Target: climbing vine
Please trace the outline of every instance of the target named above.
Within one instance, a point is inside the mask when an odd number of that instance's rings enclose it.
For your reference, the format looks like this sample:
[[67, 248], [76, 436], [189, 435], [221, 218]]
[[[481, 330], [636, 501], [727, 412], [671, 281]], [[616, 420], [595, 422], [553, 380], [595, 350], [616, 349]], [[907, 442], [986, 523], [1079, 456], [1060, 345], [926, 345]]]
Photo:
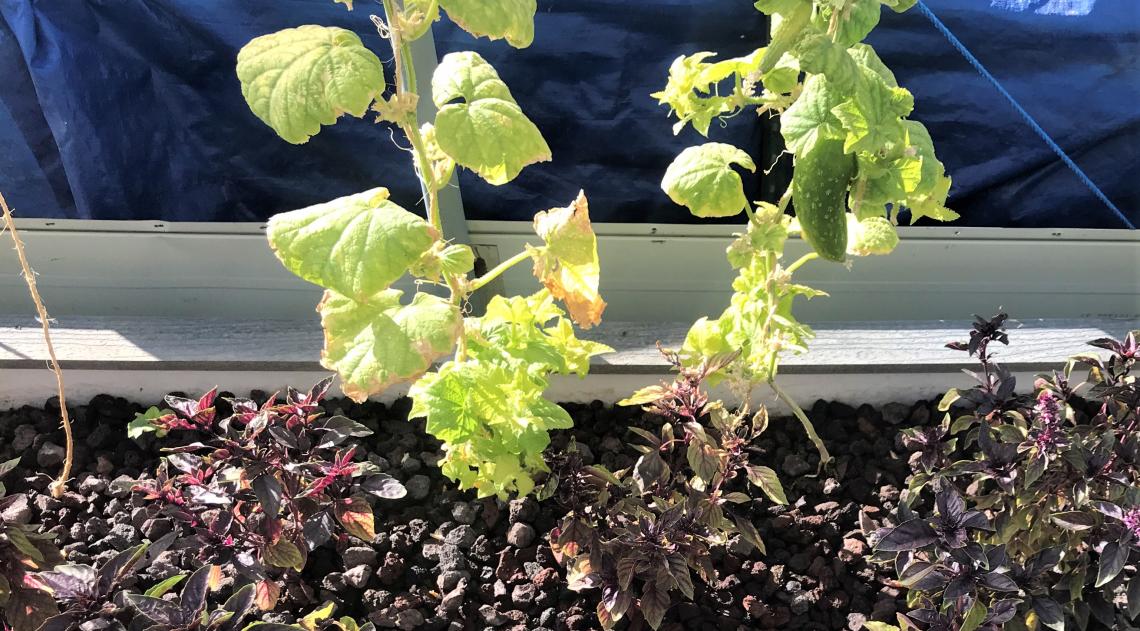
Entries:
[[[729, 306], [716, 318], [701, 318], [691, 327], [681, 353], [688, 367], [731, 353], [737, 356], [709, 380], [726, 379], [746, 401], [756, 383], [767, 383], [797, 415], [826, 462], [830, 457], [805, 414], [775, 383], [781, 354], [805, 351], [813, 332], [793, 316], [794, 298], [823, 296], [824, 292], [793, 282], [794, 272], [817, 257], [841, 263], [854, 256], [889, 254], [899, 242], [895, 226], [907, 213], [912, 223], [924, 217], [945, 222], [958, 216], [944, 206], [951, 182], [935, 155], [930, 135], [921, 123], [907, 119], [915, 101], [864, 39], [879, 22], [882, 7], [905, 12], [914, 0], [758, 0], [755, 8], [771, 17], [769, 45], [744, 56], [716, 61], [712, 51], [678, 57], [671, 65], [666, 87], [654, 95], [678, 120], [673, 129], [678, 133], [687, 123], [704, 136], [713, 122], [753, 109], [759, 115], [778, 116], [781, 134], [795, 165], [792, 181], [776, 203], [751, 202], [744, 193], [741, 171], [754, 172], [757, 165], [745, 151], [727, 143], [711, 142], [684, 149], [667, 169], [661, 185], [670, 198], [699, 217], [730, 217], [746, 212], [748, 225], [727, 250], [728, 261], [737, 273]], [[786, 240], [798, 233], [814, 250], [789, 264], [783, 261]], [[650, 392], [630, 399], [641, 403], [653, 396]]]
[[[586, 328], [598, 323], [605, 305], [598, 293], [599, 261], [584, 193], [565, 207], [538, 213], [533, 221], [538, 241], [479, 277], [471, 277], [476, 257], [469, 246], [449, 240], [441, 220], [439, 194], [458, 164], [496, 186], [511, 182], [526, 166], [551, 159], [549, 146], [490, 63], [473, 51], [444, 55], [431, 77], [431, 98], [438, 109], [433, 121], [419, 121], [416, 70], [410, 47], [443, 13], [467, 32], [521, 48], [531, 44], [536, 0], [507, 0], [493, 3], [471, 0], [383, 0], [383, 17], [373, 16], [379, 35], [391, 46], [395, 85], [387, 85], [381, 60], [353, 31], [310, 24], [259, 37], [240, 50], [236, 67], [243, 94], [253, 113], [290, 143], [301, 144], [346, 113], [360, 118], [370, 111], [405, 135], [412, 149], [414, 171], [424, 195], [425, 218], [397, 205], [382, 187], [272, 217], [268, 227], [269, 242], [280, 261], [294, 274], [326, 289], [319, 306], [325, 341], [321, 365], [340, 374], [345, 395], [360, 401], [395, 384], [410, 384], [414, 416], [426, 418], [427, 430], [444, 442], [443, 472], [465, 488], [476, 488], [481, 496], [531, 492], [534, 474], [547, 469], [540, 455], [549, 442], [548, 431], [573, 424], [567, 412], [543, 396], [551, 374], [585, 374], [591, 356], [610, 350], [603, 345], [578, 339], [569, 319]], [[511, 267], [529, 259], [543, 289], [528, 297], [493, 297], [482, 317], [468, 315], [468, 298]], [[420, 289], [411, 298], [391, 285], [410, 274]]]

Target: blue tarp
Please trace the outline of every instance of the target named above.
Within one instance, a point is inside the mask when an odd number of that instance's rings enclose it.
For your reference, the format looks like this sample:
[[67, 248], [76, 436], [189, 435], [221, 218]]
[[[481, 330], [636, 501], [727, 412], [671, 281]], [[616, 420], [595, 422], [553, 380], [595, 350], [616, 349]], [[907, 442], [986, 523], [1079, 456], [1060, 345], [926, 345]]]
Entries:
[[[336, 25], [357, 31], [383, 58], [384, 46], [366, 16], [380, 8], [359, 0], [353, 13], [325, 0], [0, 0], [0, 187], [25, 217], [191, 221], [261, 221], [272, 214], [383, 184], [409, 207], [418, 200], [406, 153], [393, 144], [387, 127], [347, 117], [301, 146], [288, 145], [248, 112], [233, 70], [236, 51], [254, 36], [305, 23]], [[519, 52], [500, 42], [474, 41], [445, 20], [435, 25], [438, 52], [475, 48], [492, 61], [553, 147], [554, 161], [530, 168], [508, 186], [492, 187], [465, 172], [460, 179], [467, 216], [474, 219], [527, 219], [537, 210], [567, 203], [579, 188], [586, 188], [595, 221], [665, 222], [690, 220], [657, 187], [666, 165], [682, 148], [702, 140], [690, 130], [673, 137], [672, 122], [648, 94], [662, 87], [672, 58], [705, 49], [740, 55], [763, 43], [764, 21], [747, 0], [540, 1], [534, 46]], [[1128, 0], [927, 0], [932, 8], [1135, 224], [1140, 221], [1140, 2]], [[888, 11], [870, 40], [916, 99], [915, 117], [927, 124], [954, 183], [949, 205], [962, 214], [961, 225], [1025, 227], [1120, 227], [1112, 216], [985, 81], [916, 10], [900, 16]], [[712, 135], [745, 148], [759, 160], [769, 150], [763, 120], [743, 114]], [[747, 182], [753, 197], [765, 192], [761, 174]]]

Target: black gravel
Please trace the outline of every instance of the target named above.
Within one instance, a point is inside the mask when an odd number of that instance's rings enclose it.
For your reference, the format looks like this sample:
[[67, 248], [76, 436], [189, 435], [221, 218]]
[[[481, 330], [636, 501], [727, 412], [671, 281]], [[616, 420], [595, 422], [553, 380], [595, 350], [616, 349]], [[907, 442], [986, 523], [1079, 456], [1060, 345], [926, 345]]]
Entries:
[[[545, 542], [561, 511], [554, 502], [476, 500], [472, 494], [458, 492], [436, 467], [440, 444], [424, 433], [422, 422], [406, 422], [410, 402], [404, 398], [390, 405], [333, 400], [325, 408], [365, 423], [377, 433], [365, 441], [378, 465], [407, 484], [408, 498], [377, 506], [377, 539], [338, 550], [328, 547], [313, 551], [305, 575], [308, 585], [288, 589], [276, 611], [261, 616], [268, 622], [292, 622], [326, 599], [338, 603], [338, 614], [370, 619], [381, 628], [438, 630], [447, 629], [586, 630], [600, 628], [593, 613], [596, 595], [569, 592]], [[779, 470], [791, 506], [756, 500], [752, 509], [768, 555], [731, 549], [717, 553], [718, 583], [699, 587], [695, 602], [675, 605], [668, 613], [664, 629], [859, 629], [865, 620], [891, 621], [906, 601], [881, 568], [866, 564], [867, 545], [858, 530], [859, 511], [878, 517], [894, 508], [910, 468], [895, 439], [900, 428], [928, 422], [934, 402], [891, 404], [879, 409], [818, 401], [809, 413], [837, 463], [834, 473], [816, 476], [818, 457], [797, 421], [776, 418], [758, 444], [758, 460]], [[71, 561], [98, 564], [123, 548], [167, 534], [176, 526], [166, 518], [150, 519], [129, 490], [129, 481], [152, 472], [159, 458], [158, 444], [139, 445], [126, 438], [126, 424], [145, 407], [104, 394], [75, 410], [76, 457], [71, 491], [58, 500], [45, 495], [48, 483], [61, 462], [63, 438], [51, 400], [42, 408], [25, 407], [0, 413], [0, 462], [22, 454], [21, 467], [6, 478], [10, 492], [27, 493], [31, 503], [26, 518], [54, 533]], [[573, 437], [599, 462], [614, 470], [632, 465], [625, 426], [652, 426], [654, 419], [635, 409], [567, 403], [577, 426], [553, 437], [556, 449]], [[140, 590], [168, 576], [193, 570], [196, 552], [175, 544], [130, 582]], [[222, 599], [233, 587], [232, 577], [216, 596]]]

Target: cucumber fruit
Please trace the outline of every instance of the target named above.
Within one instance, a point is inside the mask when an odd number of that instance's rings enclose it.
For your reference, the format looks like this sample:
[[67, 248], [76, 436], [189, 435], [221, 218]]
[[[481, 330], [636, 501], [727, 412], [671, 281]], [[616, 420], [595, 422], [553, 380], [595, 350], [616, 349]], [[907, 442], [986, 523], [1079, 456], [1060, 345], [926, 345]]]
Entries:
[[809, 151], [795, 160], [793, 176], [793, 202], [795, 213], [801, 227], [803, 237], [821, 257], [842, 263], [846, 257], [847, 238], [846, 197], [849, 183], [856, 173], [855, 155], [843, 153], [843, 140], [819, 139]]

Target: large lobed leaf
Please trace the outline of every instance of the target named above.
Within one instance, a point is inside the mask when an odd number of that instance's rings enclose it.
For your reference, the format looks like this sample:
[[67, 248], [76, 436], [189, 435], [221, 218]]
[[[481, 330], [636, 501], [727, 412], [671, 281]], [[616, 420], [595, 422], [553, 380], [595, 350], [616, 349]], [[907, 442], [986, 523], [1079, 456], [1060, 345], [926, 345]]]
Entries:
[[740, 175], [732, 166], [736, 165], [755, 172], [755, 164], [747, 153], [737, 147], [723, 143], [708, 143], [684, 149], [668, 167], [660, 186], [674, 202], [687, 207], [696, 217], [728, 217], [738, 215], [748, 204]]
[[355, 300], [364, 301], [386, 289], [427, 252], [437, 239], [438, 233], [428, 222], [391, 201], [386, 188], [377, 188], [309, 207], [276, 215], [270, 220], [267, 233], [272, 248], [285, 267], [301, 278]]
[[343, 382], [342, 389], [346, 396], [361, 401], [395, 383], [420, 377], [434, 361], [451, 350], [462, 330], [462, 317], [456, 305], [436, 296], [420, 292], [406, 305], [401, 302], [402, 291], [389, 289], [364, 302], [358, 302], [330, 290], [318, 306], [325, 334], [325, 347], [322, 353], [322, 366], [339, 373]]
[[553, 295], [565, 303], [572, 319], [584, 329], [599, 323], [606, 304], [598, 293], [600, 270], [596, 238], [589, 218], [588, 203], [582, 191], [570, 206], [536, 213], [533, 223], [535, 231], [545, 242], [545, 247], [532, 249], [535, 275]]
[[319, 131], [321, 126], [334, 123], [340, 115], [346, 112], [358, 117], [363, 116], [372, 102], [386, 88], [382, 65], [376, 55], [367, 49], [356, 34], [342, 28], [306, 25], [255, 38], [240, 50], [237, 59], [237, 72], [243, 95], [254, 114], [271, 127], [286, 141], [296, 144], [304, 143]]
[[514, 48], [526, 48], [532, 43], [534, 36], [534, 17], [537, 10], [537, 0], [497, 0], [493, 2], [486, 0], [439, 0], [439, 4], [447, 13], [451, 20], [468, 32], [477, 37], [487, 37], [492, 40], [505, 39]]
[[440, 148], [458, 164], [474, 171], [491, 184], [500, 185], [513, 180], [526, 165], [551, 160], [550, 149], [536, 126], [527, 118], [494, 68], [475, 52], [448, 53], [435, 70], [432, 81], [433, 101], [439, 109], [435, 123], [436, 139]]

